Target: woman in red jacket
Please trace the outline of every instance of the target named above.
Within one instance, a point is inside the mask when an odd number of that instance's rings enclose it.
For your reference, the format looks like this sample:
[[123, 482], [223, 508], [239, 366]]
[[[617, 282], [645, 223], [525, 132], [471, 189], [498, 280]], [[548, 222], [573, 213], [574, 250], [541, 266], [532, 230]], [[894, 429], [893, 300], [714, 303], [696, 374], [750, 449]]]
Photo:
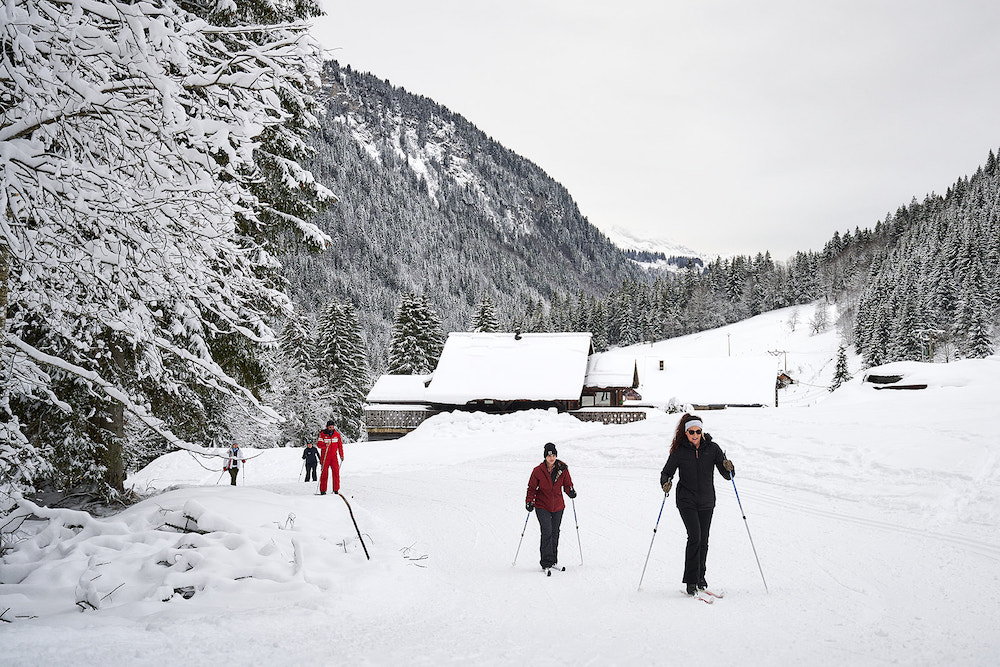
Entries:
[[546, 443], [543, 453], [544, 461], [533, 470], [529, 479], [526, 500], [526, 508], [528, 512], [535, 510], [541, 530], [540, 551], [540, 565], [545, 572], [556, 565], [561, 521], [565, 505], [562, 494], [563, 488], [571, 499], [576, 497], [571, 476], [565, 463], [557, 459], [557, 451], [554, 443]]

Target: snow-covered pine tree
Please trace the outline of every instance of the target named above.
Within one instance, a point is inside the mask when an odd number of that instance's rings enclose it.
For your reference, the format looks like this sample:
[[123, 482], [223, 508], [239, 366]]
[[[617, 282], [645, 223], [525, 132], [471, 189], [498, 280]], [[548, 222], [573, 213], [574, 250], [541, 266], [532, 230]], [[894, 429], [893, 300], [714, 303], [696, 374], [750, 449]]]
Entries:
[[963, 264], [964, 273], [962, 274], [958, 301], [952, 326], [952, 337], [959, 355], [966, 358], [974, 358], [984, 349], [983, 337], [988, 338], [989, 325], [983, 301], [982, 288], [985, 281], [985, 270], [980, 257], [977, 256], [970, 250], [965, 253], [967, 259]]
[[842, 342], [838, 349], [836, 360], [833, 382], [829, 390], [833, 392], [844, 383], [852, 379], [852, 376], [849, 371], [845, 344]]
[[492, 299], [487, 295], [484, 294], [479, 305], [473, 315], [471, 326], [471, 331], [476, 332], [483, 332], [490, 333], [500, 331], [500, 326]]
[[606, 312], [603, 302], [597, 300], [591, 313], [590, 326], [589, 330], [592, 334], [592, 341], [595, 351], [604, 351], [608, 349], [608, 324]]
[[258, 346], [274, 340], [268, 322], [288, 304], [275, 275], [274, 241], [286, 234], [319, 245], [329, 239], [301, 216], [328, 195], [293, 159], [276, 160], [301, 208], [266, 198], [257, 161], [265, 133], [291, 138], [279, 126], [311, 123], [309, 91], [316, 81], [320, 54], [304, 23], [269, 24], [259, 15], [244, 23], [233, 4], [225, 27], [196, 20], [171, 0], [153, 4], [94, 0], [82, 3], [10, 2], [0, 9], [6, 36], [0, 75], [0, 144], [0, 197], [0, 273], [10, 300], [3, 324], [1, 422], [9, 442], [22, 443], [0, 474], [18, 484], [34, 484], [45, 460], [56, 460], [68, 437], [74, 445], [74, 461], [55, 472], [60, 485], [99, 483], [121, 490], [124, 473], [125, 411], [176, 446], [195, 447], [172, 433], [198, 434], [234, 401], [274, 418], [248, 387], [263, 367], [251, 358]]
[[404, 296], [395, 318], [390, 349], [388, 373], [407, 375], [411, 374], [424, 375], [433, 371], [443, 349], [444, 339], [440, 318], [427, 302], [426, 297], [409, 293]]
[[281, 355], [287, 359], [289, 363], [296, 365], [302, 368], [311, 368], [315, 367], [316, 342], [311, 323], [309, 317], [297, 309], [287, 317], [281, 334], [279, 346]]
[[921, 320], [918, 303], [918, 297], [913, 284], [912, 275], [905, 266], [900, 269], [904, 276], [899, 282], [905, 287], [898, 292], [895, 298], [896, 304], [894, 310], [896, 314], [889, 329], [889, 343], [887, 351], [887, 357], [889, 361], [922, 361], [925, 347], [922, 337]]
[[397, 375], [427, 374], [428, 370], [423, 365], [424, 356], [421, 350], [419, 331], [415, 317], [416, 297], [411, 293], [405, 293], [395, 316], [392, 332], [387, 373]]
[[319, 320], [316, 343], [317, 363], [320, 379], [329, 389], [331, 396], [331, 413], [327, 418], [333, 420], [344, 437], [352, 441], [364, 439], [364, 405], [370, 381], [365, 349], [357, 316], [353, 306], [334, 301], [325, 308]]
[[994, 352], [993, 340], [990, 327], [988, 314], [984, 306], [980, 305], [975, 310], [967, 331], [968, 339], [965, 351], [966, 358], [985, 358], [991, 356]]
[[298, 447], [315, 440], [316, 434], [324, 427], [332, 411], [333, 391], [319, 378], [315, 353], [316, 343], [307, 317], [297, 310], [288, 318], [282, 331], [281, 341], [267, 400], [285, 420], [278, 430], [278, 444]]

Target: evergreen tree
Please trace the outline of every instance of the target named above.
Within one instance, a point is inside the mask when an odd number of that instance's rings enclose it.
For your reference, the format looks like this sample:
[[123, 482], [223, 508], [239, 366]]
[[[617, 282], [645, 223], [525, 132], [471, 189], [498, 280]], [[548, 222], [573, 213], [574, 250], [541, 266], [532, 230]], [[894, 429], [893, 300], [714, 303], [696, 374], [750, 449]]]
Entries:
[[421, 347], [420, 333], [417, 323], [415, 313], [417, 307], [414, 294], [405, 293], [394, 320], [390, 347], [388, 365], [386, 370], [387, 374], [402, 375], [425, 374], [430, 371], [423, 365], [424, 357]]
[[969, 358], [983, 358], [991, 356], [994, 352], [993, 340], [990, 331], [990, 326], [988, 320], [988, 315], [984, 306], [980, 306], [976, 311], [968, 330], [968, 341], [965, 354]]
[[481, 332], [490, 333], [499, 331], [500, 327], [492, 300], [487, 295], [483, 295], [482, 299], [477, 309], [473, 315], [471, 330], [474, 332]]
[[306, 317], [297, 312], [289, 317], [283, 330], [271, 385], [268, 401], [285, 420], [277, 431], [278, 444], [298, 447], [315, 440], [316, 434], [322, 429], [333, 410], [333, 393], [330, 386], [322, 380], [317, 372], [316, 345]]
[[412, 294], [406, 294], [397, 312], [393, 327], [388, 369], [388, 374], [423, 375], [431, 373], [435, 368], [444, 345], [444, 337], [439, 316], [428, 304], [425, 297], [418, 297]]
[[280, 352], [287, 359], [289, 363], [304, 368], [312, 368], [315, 364], [315, 341], [308, 318], [299, 311], [295, 311], [288, 318], [282, 331], [280, 341]]
[[852, 376], [849, 371], [846, 353], [846, 345], [842, 343], [838, 348], [833, 383], [830, 388], [830, 392], [834, 391], [844, 383], [852, 379]]
[[423, 364], [429, 374], [435, 369], [444, 347], [446, 337], [442, 328], [442, 320], [436, 311], [429, 304], [425, 293], [419, 298], [419, 308], [417, 312], [417, 324], [421, 331], [422, 347], [424, 355], [424, 360]]
[[333, 420], [345, 438], [356, 441], [364, 438], [364, 417], [363, 408], [370, 381], [361, 329], [353, 306], [332, 301], [322, 312], [318, 326], [316, 346], [319, 377], [329, 390], [331, 397], [331, 411], [328, 418]]
[[[131, 439], [127, 419], [135, 420], [172, 445], [189, 448], [227, 437], [224, 416], [236, 404], [269, 420], [276, 415], [258, 400], [267, 372], [263, 342], [274, 337], [269, 324], [287, 305], [274, 252], [279, 241], [317, 247], [330, 239], [308, 220], [330, 195], [297, 161], [306, 152], [302, 140], [315, 111], [311, 95], [321, 56], [304, 23], [286, 20], [316, 13], [310, 0], [283, 7], [280, 18], [242, 12], [248, 3], [114, 3], [104, 0], [76, 3], [12, 2], [4, 7], [5, 48], [0, 79], [0, 178], [5, 204], [0, 220], [0, 277], [3, 380], [0, 384], [0, 433], [17, 448], [0, 454], [2, 481], [36, 484], [42, 468], [58, 486], [94, 485], [112, 493], [122, 492]], [[68, 441], [73, 443], [74, 462], [64, 461]], [[194, 21], [186, 9], [201, 12], [208, 21]], [[260, 167], [270, 156], [274, 169]]]

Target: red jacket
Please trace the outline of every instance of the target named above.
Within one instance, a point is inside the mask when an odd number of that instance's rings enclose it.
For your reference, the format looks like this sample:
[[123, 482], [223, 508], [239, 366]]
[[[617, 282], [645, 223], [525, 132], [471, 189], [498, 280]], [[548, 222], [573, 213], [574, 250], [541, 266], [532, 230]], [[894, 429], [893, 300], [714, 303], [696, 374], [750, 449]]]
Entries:
[[550, 473], [544, 461], [532, 471], [528, 484], [526, 503], [534, 503], [534, 507], [551, 512], [561, 511], [565, 508], [565, 504], [562, 493], [563, 488], [568, 489], [573, 488], [573, 483], [566, 464], [558, 459]]
[[321, 451], [321, 460], [323, 467], [327, 467], [327, 453], [329, 452], [332, 457], [328, 465], [340, 465], [337, 457], [338, 453], [340, 461], [344, 459], [344, 453], [341, 435], [335, 428], [331, 432], [325, 429], [320, 432], [316, 445]]

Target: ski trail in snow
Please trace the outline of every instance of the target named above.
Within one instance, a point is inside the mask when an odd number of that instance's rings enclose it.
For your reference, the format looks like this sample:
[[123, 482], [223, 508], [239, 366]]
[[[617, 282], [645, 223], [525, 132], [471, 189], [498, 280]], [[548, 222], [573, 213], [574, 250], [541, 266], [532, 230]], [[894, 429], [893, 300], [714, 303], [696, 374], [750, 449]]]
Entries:
[[[779, 507], [784, 511], [805, 515], [817, 516], [850, 524], [930, 539], [953, 546], [958, 546], [984, 557], [1000, 561], [1000, 547], [997, 543], [951, 533], [942, 532], [929, 528], [905, 526], [896, 522], [848, 513], [802, 502], [798, 498], [793, 504], [786, 493], [769, 493], [751, 487], [751, 491], [740, 493], [745, 508], [756, 502], [772, 507]], [[732, 496], [732, 488], [717, 490]]]

